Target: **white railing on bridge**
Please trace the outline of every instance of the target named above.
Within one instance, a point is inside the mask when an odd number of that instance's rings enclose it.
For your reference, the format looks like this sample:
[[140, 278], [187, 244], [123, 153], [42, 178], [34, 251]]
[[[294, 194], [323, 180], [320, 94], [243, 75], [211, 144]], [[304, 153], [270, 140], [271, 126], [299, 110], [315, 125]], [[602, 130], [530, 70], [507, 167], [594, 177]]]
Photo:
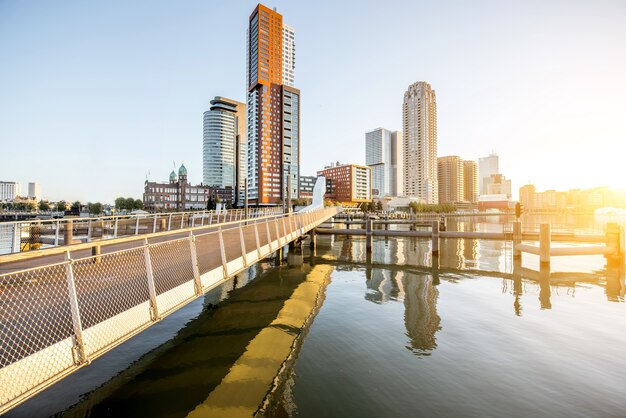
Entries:
[[[151, 234], [141, 237], [106, 241], [102, 246], [133, 242], [137, 245], [125, 249], [73, 260], [68, 250], [65, 261], [0, 275], [0, 410], [1, 414], [90, 362], [244, 269], [302, 236], [338, 212], [336, 207], [302, 213], [271, 215], [223, 223], [213, 230], [197, 226], [175, 231]], [[148, 242], [153, 238], [163, 239], [171, 238], [163, 242]], [[43, 252], [59, 253], [59, 248]], [[182, 239], [180, 233], [189, 231]]]
[[[245, 215], [244, 209], [234, 209], [221, 211], [199, 211], [107, 216], [82, 218], [80, 217], [55, 219], [6, 222], [0, 223], [0, 255], [51, 247], [79, 242], [88, 242], [113, 239], [125, 236], [138, 235], [167, 231], [223, 222], [229, 222], [244, 219]], [[248, 217], [252, 218], [282, 213], [280, 206], [270, 208], [248, 208]]]

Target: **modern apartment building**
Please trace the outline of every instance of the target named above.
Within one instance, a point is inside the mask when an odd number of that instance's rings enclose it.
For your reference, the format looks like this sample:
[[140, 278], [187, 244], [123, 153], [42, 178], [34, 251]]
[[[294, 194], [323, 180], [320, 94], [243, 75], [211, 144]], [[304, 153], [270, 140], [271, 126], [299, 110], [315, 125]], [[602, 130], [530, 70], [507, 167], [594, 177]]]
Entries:
[[317, 172], [317, 176], [324, 176], [326, 180], [327, 191], [324, 198], [348, 205], [371, 201], [371, 168], [367, 166], [363, 166], [354, 164], [343, 164], [337, 163], [332, 164]]
[[372, 169], [372, 198], [378, 198], [389, 196], [398, 196], [403, 194], [403, 178], [402, 137], [402, 133], [398, 131], [392, 131], [382, 128], [378, 128], [365, 134], [366, 150], [366, 164]]
[[282, 15], [271, 9], [259, 4], [250, 16], [247, 38], [247, 136], [249, 198], [252, 204], [265, 205], [276, 205], [286, 198], [289, 189], [293, 198], [297, 198], [299, 194], [300, 143], [299, 128], [300, 106], [300, 91], [293, 87], [295, 76], [295, 50], [294, 29], [283, 24]]
[[438, 193], [439, 203], [445, 204], [456, 203], [464, 201], [465, 184], [464, 179], [464, 171], [463, 160], [457, 156], [446, 156], [438, 158]]
[[499, 168], [499, 158], [497, 154], [493, 153], [486, 157], [479, 158], [478, 166], [479, 174], [479, 191], [480, 195], [490, 194], [487, 190], [487, 180], [493, 175], [500, 173]]
[[424, 203], [434, 204], [438, 203], [437, 151], [437, 116], [436, 93], [427, 82], [417, 82], [409, 86], [404, 96], [403, 107], [403, 133], [404, 195], [411, 197], [417, 197]]
[[11, 202], [21, 195], [21, 186], [19, 183], [15, 182], [0, 181], [0, 202]]
[[463, 160], [463, 175], [464, 185], [463, 200], [472, 204], [477, 203], [478, 199], [478, 166], [476, 162], [471, 160]]
[[209, 186], [221, 188], [230, 188], [235, 190], [235, 204], [243, 202], [245, 191], [245, 182], [247, 175], [246, 126], [246, 119], [245, 104], [234, 100], [218, 96], [212, 100], [210, 109], [204, 113], [203, 122], [203, 183]]

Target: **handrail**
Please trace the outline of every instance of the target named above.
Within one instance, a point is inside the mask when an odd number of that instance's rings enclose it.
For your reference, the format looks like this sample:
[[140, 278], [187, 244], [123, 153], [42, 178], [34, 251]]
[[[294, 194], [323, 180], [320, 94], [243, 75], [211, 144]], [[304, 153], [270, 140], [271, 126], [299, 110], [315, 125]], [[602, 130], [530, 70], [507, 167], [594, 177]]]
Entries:
[[[191, 214], [195, 215], [215, 213], [219, 214], [238, 213], [244, 213], [245, 209], [238, 208], [236, 209], [227, 209], [219, 211], [213, 210], [203, 210], [174, 212], [158, 212], [137, 214], [114, 215], [94, 217], [67, 217], [51, 219], [41, 219], [17, 221], [12, 221], [2, 222], [1, 225], [6, 226], [4, 225], [20, 224], [20, 225], [32, 223], [36, 224], [49, 223], [54, 223], [66, 221], [78, 221], [82, 222], [95, 221], [99, 222], [103, 221], [119, 219], [127, 219], [144, 218], [177, 216]], [[249, 211], [257, 210], [260, 211], [267, 211], [271, 208], [257, 208], [255, 209], [249, 209]], [[278, 210], [282, 210], [280, 207]]]
[[166, 231], [137, 235], [131, 235], [123, 237], [84, 243], [59, 246], [38, 250], [34, 250], [4, 255], [0, 255], [0, 265], [10, 262], [21, 261], [36, 258], [62, 254], [68, 251], [78, 251], [92, 248], [98, 246], [108, 246], [154, 238], [170, 236], [197, 230], [220, 227], [237, 225], [243, 223], [255, 222], [259, 220], [278, 218], [294, 214], [293, 213], [283, 213], [266, 215], [264, 216], [211, 224]]

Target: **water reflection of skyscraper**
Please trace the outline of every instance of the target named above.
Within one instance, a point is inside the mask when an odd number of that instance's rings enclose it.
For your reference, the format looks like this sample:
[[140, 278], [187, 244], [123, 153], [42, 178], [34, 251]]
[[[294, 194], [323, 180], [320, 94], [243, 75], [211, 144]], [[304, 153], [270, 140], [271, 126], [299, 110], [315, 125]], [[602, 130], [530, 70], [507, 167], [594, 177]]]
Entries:
[[438, 291], [433, 283], [434, 279], [429, 275], [410, 273], [398, 270], [392, 270], [376, 268], [371, 268], [371, 274], [366, 282], [367, 288], [365, 299], [374, 303], [381, 304], [391, 301], [403, 301], [405, 307], [404, 320], [409, 342], [407, 348], [418, 355], [429, 355], [430, 351], [436, 348], [436, 332], [441, 329], [441, 319], [438, 314], [436, 308], [438, 296]]
[[436, 340], [435, 335], [441, 328], [440, 324], [441, 320], [437, 312], [436, 307], [438, 296], [438, 289], [433, 285], [431, 277], [424, 275], [419, 275], [407, 274], [403, 279], [405, 294], [404, 300], [405, 310], [405, 325], [411, 345], [406, 347], [419, 355], [429, 355], [430, 351], [436, 348]]

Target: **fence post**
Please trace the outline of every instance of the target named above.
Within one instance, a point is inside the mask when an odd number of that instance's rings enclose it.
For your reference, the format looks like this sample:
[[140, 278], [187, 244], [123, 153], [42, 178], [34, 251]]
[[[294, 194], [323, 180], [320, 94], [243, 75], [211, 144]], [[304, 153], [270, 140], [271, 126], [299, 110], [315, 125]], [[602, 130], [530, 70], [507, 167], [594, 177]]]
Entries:
[[286, 227], [285, 217], [283, 215], [282, 219], [283, 229], [283, 233], [286, 240], [287, 235], [288, 235]]
[[185, 213], [183, 213], [185, 212], [181, 213], [181, 221], [180, 228], [178, 229], [183, 229], [184, 223], [184, 219]]
[[[16, 253], [21, 251], [21, 224], [16, 222], [14, 224], [12, 237], [11, 252], [12, 253]], [[57, 230], [57, 240], [58, 238], [58, 228]]]
[[221, 226], [218, 229], [219, 244], [220, 248], [220, 252], [223, 269], [223, 274], [225, 280], [228, 276], [227, 267], [227, 263], [223, 238], [223, 234]]
[[139, 233], [139, 216], [137, 216], [135, 224], [135, 235], [138, 235]]
[[240, 226], [239, 225], [240, 239], [240, 240], [242, 255], [244, 263], [244, 266], [246, 267], [248, 266], [246, 252], [244, 236], [243, 232], [243, 228]]
[[156, 233], [157, 217], [156, 213], [154, 216], [153, 227], [153, 231], [151, 232]]
[[114, 226], [113, 237], [116, 238], [117, 238], [118, 232], [118, 217], [115, 218]]
[[150, 310], [151, 318], [154, 322], [160, 319], [159, 314], [157, 303], [157, 299], [153, 271], [151, 262], [151, 258], [149, 250], [149, 246], [147, 238], [144, 241], [144, 255], [148, 288], [150, 300]]
[[191, 226], [192, 228], [195, 227], [195, 214], [190, 215], [192, 216], [192, 224]]
[[278, 220], [276, 217], [274, 220], [277, 237], [277, 241], [280, 248], [281, 245], [281, 238], [279, 229]]
[[255, 239], [257, 250], [258, 260], [262, 259], [261, 258], [261, 249], [259, 237], [258, 224], [256, 220], [255, 219], [254, 224]]
[[202, 217], [202, 221], [201, 226], [204, 226], [205, 218], [206, 214], [206, 210], [203, 210]]
[[74, 278], [72, 261], [70, 257], [70, 251], [65, 251], [66, 271], [66, 277], [68, 289], [68, 293], [73, 326], [75, 343], [72, 349], [73, 350], [74, 360], [77, 365], [88, 362], [85, 352], [81, 321]]
[[198, 263], [196, 243], [196, 238], [190, 230], [189, 237], [192, 267], [193, 269], [194, 280], [196, 295], [202, 295], [202, 286], [200, 278], [200, 273]]
[[209, 225], [213, 224], [212, 223], [213, 215], [214, 212], [212, 212], [214, 211], [210, 212], [209, 221]]
[[56, 222], [55, 239], [54, 244], [55, 246], [59, 246], [60, 225], [60, 221], [57, 220]]
[[88, 222], [87, 240], [87, 242], [91, 242], [91, 238], [92, 232], [91, 234], [92, 228], [92, 223], [91, 218]]
[[167, 230], [170, 231], [171, 229], [171, 224], [172, 214], [170, 213], [168, 217], [168, 223]]
[[272, 241], [270, 233], [269, 223], [269, 219], [268, 218], [265, 222], [266, 226], [268, 241], [268, 245], [270, 252], [272, 251], [272, 247], [271, 243]]

